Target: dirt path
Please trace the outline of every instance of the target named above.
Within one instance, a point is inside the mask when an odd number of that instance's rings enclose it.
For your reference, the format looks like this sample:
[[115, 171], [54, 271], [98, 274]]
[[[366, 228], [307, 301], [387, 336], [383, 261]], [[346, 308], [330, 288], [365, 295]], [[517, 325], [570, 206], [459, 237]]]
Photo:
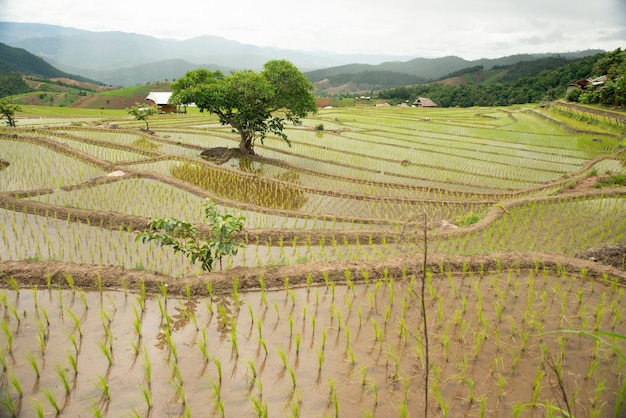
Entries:
[[[312, 263], [293, 265], [248, 268], [238, 267], [230, 270], [214, 272], [192, 277], [176, 278], [155, 272], [130, 270], [112, 266], [86, 265], [48, 261], [0, 261], [0, 279], [5, 286], [9, 277], [13, 277], [22, 285], [28, 287], [68, 287], [67, 275], [71, 276], [76, 287], [91, 289], [109, 289], [139, 292], [143, 283], [148, 293], [159, 294], [164, 283], [168, 289], [168, 294], [185, 296], [188, 288], [192, 296], [208, 296], [207, 283], [212, 282], [215, 294], [226, 294], [232, 292], [234, 278], [237, 278], [240, 291], [259, 289], [259, 278], [263, 276], [267, 289], [283, 288], [287, 277], [290, 287], [303, 287], [309, 282], [314, 286], [327, 282], [345, 282], [347, 272], [354, 281], [363, 281], [363, 272], [367, 271], [370, 279], [388, 276], [397, 278], [419, 276], [421, 255], [416, 254], [380, 261], [347, 261]], [[554, 272], [566, 271], [577, 276], [585, 268], [587, 278], [599, 279], [606, 275], [611, 279], [616, 278], [622, 285], [626, 285], [626, 273], [616, 268], [588, 260], [564, 257], [534, 252], [528, 253], [511, 252], [469, 256], [435, 255], [428, 258], [428, 268], [434, 273], [472, 271], [477, 274], [494, 272], [511, 268], [518, 270], [547, 269]]]

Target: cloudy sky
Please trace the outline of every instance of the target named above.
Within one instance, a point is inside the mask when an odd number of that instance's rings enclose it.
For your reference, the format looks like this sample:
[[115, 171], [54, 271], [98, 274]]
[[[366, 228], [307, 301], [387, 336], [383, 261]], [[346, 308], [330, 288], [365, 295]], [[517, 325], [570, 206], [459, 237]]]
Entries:
[[150, 0], [112, 0], [100, 1], [78, 0], [0, 0], [0, 21], [44, 23], [97, 31], [115, 30], [149, 35], [161, 38], [187, 39], [202, 35], [215, 35], [249, 44], [301, 50], [321, 50], [347, 53], [390, 54], [417, 57], [438, 57], [456, 55], [466, 59], [491, 58], [520, 53], [543, 52], [565, 52], [596, 48], [608, 50], [626, 46], [626, 0], [323, 0], [305, 1], [299, 0], [188, 0], [173, 2]]

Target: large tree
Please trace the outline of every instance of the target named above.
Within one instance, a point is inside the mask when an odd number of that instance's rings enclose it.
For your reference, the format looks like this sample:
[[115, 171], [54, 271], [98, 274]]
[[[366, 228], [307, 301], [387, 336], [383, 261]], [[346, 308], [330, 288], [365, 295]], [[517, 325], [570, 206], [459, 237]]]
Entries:
[[262, 144], [267, 134], [275, 134], [290, 143], [283, 130], [286, 121], [296, 123], [310, 112], [315, 112], [317, 108], [315, 98], [311, 93], [313, 86], [304, 75], [291, 62], [284, 60], [273, 60], [267, 62], [260, 74], [249, 70], [232, 72], [228, 77], [220, 71], [210, 71], [202, 68], [190, 71], [172, 85], [174, 91], [170, 100], [172, 104], [188, 104], [193, 103], [202, 111], [207, 111], [218, 116], [221, 123], [233, 127], [241, 136], [240, 149], [243, 154], [254, 154], [255, 139], [260, 139]]

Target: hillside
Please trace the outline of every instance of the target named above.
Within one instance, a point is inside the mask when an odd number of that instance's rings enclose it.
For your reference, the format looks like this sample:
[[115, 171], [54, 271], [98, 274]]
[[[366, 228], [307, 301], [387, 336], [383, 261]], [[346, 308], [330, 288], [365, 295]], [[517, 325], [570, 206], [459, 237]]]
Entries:
[[125, 88], [102, 86], [79, 82], [69, 79], [48, 79], [29, 77], [23, 77], [30, 88], [29, 92], [13, 96], [13, 101], [17, 104], [55, 106], [91, 109], [122, 109], [129, 108], [137, 102], [143, 102], [150, 91], [170, 91], [170, 82], [156, 82]]
[[90, 71], [91, 76], [107, 84], [123, 86], [130, 86], [159, 81], [175, 80], [183, 75], [188, 71], [198, 68], [205, 68], [212, 71], [219, 70], [225, 73], [229, 73], [230, 69], [226, 67], [214, 65], [199, 65], [180, 59], [173, 59], [171, 60], [161, 61], [157, 64], [152, 63], [140, 65], [135, 67], [126, 67], [107, 71], [103, 70], [96, 70]]
[[622, 93], [623, 78], [618, 77], [626, 71], [626, 53], [619, 50], [598, 54], [580, 59], [564, 61], [560, 58], [541, 59], [509, 66], [486, 70], [481, 67], [474, 67], [464, 71], [459, 71], [436, 82], [390, 89], [379, 93], [379, 98], [395, 103], [413, 101], [418, 97], [427, 97], [442, 107], [498, 106], [541, 102], [564, 98], [568, 84], [584, 79], [609, 74], [616, 74], [596, 91], [581, 91], [580, 95], [583, 102], [619, 107], [626, 104]]
[[[438, 58], [413, 58], [405, 56], [355, 54], [339, 54], [322, 51], [310, 51], [290, 50], [244, 44], [216, 36], [203, 36], [187, 40], [159, 39], [148, 36], [122, 32], [94, 32], [56, 26], [22, 23], [0, 22], [0, 41], [13, 47], [25, 49], [62, 71], [75, 74], [112, 85], [127, 86], [161, 80], [180, 78], [189, 69], [201, 67], [225, 71], [247, 69], [259, 70], [269, 59], [286, 59], [294, 63], [314, 83], [326, 80], [332, 90], [344, 85], [365, 90], [397, 87], [398, 83], [384, 83], [368, 80], [363, 87], [363, 81], [356, 78], [375, 78], [372, 73], [380, 71], [409, 75], [423, 80], [406, 80], [409, 84], [438, 79], [452, 72], [479, 65], [488, 70], [498, 66], [504, 66], [548, 56], [561, 56], [570, 59], [591, 55], [601, 51], [586, 51], [562, 54], [524, 54], [492, 59], [467, 60], [453, 56]], [[351, 80], [347, 80], [345, 74], [360, 74]], [[340, 83], [332, 78], [341, 75], [344, 81]]]
[[56, 68], [41, 58], [36, 56], [24, 49], [12, 47], [0, 42], [0, 72], [8, 73], [15, 72], [21, 74], [33, 75], [48, 78], [70, 78], [79, 81], [98, 83], [81, 76], [69, 74]]
[[498, 83], [513, 83], [525, 77], [535, 77], [539, 75], [544, 71], [555, 70], [577, 60], [575, 59], [570, 59], [560, 56], [538, 58], [538, 59], [527, 61], [522, 61], [509, 65], [499, 65], [486, 69], [481, 65], [470, 67], [448, 74], [435, 82], [435, 84], [450, 85], [490, 85]]
[[[77, 30], [57, 26], [22, 23], [0, 22], [0, 42], [4, 42], [14, 47], [25, 49], [64, 71], [81, 74], [86, 77], [102, 80], [114, 85], [129, 85], [154, 81], [153, 74], [143, 72], [150, 68], [157, 68], [173, 60], [185, 61], [199, 67], [233, 69], [260, 69], [265, 62], [272, 59], [287, 59], [304, 71], [356, 62], [371, 64], [409, 58], [391, 55], [337, 54], [323, 51], [305, 52], [298, 50], [290, 50], [244, 44], [216, 36], [203, 36], [185, 40], [163, 39], [123, 32], [97, 32]], [[126, 81], [130, 71], [135, 72], [135, 78], [131, 81]], [[175, 74], [165, 73], [170, 76], [161, 78], [177, 78], [185, 73]], [[119, 79], [116, 72], [121, 69], [127, 69]]]
[[[375, 73], [395, 73], [399, 77], [412, 76], [419, 80], [403, 85], [420, 84], [435, 80], [441, 84], [490, 84], [502, 82], [512, 82], [522, 77], [530, 77], [538, 75], [540, 71], [557, 68], [571, 61], [594, 55], [603, 51], [591, 50], [574, 53], [544, 55], [540, 54], [535, 55], [531, 54], [516, 55], [494, 59], [484, 59], [469, 61], [454, 56], [439, 58], [418, 58], [404, 62], [387, 62], [377, 65], [354, 64], [329, 68], [304, 73], [316, 86], [319, 93], [330, 93], [328, 86], [335, 87], [339, 84], [333, 80], [343, 80], [345, 85], [356, 85], [355, 80], [363, 77], [364, 72], [373, 79]], [[396, 87], [391, 82], [378, 84], [379, 89], [387, 89]], [[362, 90], [353, 90], [353, 92], [366, 91], [370, 90], [370, 86]]]

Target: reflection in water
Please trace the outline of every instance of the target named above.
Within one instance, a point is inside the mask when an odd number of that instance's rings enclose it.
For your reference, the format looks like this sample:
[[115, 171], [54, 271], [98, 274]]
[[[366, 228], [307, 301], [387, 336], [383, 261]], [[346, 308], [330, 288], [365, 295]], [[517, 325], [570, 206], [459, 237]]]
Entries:
[[191, 299], [187, 302], [180, 300], [175, 300], [178, 304], [175, 308], [175, 313], [171, 316], [167, 311], [167, 299], [163, 308], [166, 315], [164, 325], [162, 322], [161, 331], [156, 335], [157, 342], [155, 346], [163, 351], [168, 345], [167, 336], [165, 332], [168, 328], [168, 322], [169, 324], [169, 330], [170, 334], [184, 329], [191, 321], [191, 319], [196, 317], [197, 311], [197, 299]]
[[[63, 404], [63, 379], [67, 377], [71, 401], [62, 406], [62, 416], [82, 416], [96, 406], [108, 408], [108, 416], [185, 416], [207, 416], [220, 406], [226, 416], [250, 416], [253, 398], [261, 399], [270, 416], [280, 416], [300, 408], [305, 416], [326, 416], [340, 410], [342, 416], [401, 416], [400, 407], [412, 412], [423, 410], [424, 349], [421, 331], [421, 287], [415, 277], [397, 278], [382, 275], [365, 283], [335, 284], [278, 290], [244, 291], [237, 295], [190, 299], [128, 298], [124, 292], [79, 292], [76, 298], [71, 290], [45, 291], [0, 289], [0, 354], [3, 358], [5, 383], [0, 389], [5, 402], [18, 402], [17, 387], [33, 388], [19, 416], [37, 416], [33, 403], [51, 410], [48, 392]], [[558, 357], [568, 389], [579, 394], [571, 415], [588, 416], [595, 401], [597, 416], [624, 415], [618, 400], [624, 363], [612, 350], [587, 337], [560, 333], [565, 323], [581, 329], [615, 329], [614, 333], [624, 334], [624, 302], [618, 280], [581, 280], [581, 275], [511, 269], [492, 274], [474, 272], [433, 274], [424, 296], [430, 321], [430, 356], [440, 404], [448, 410], [448, 416], [478, 416], [483, 409], [508, 417], [512, 405], [527, 403], [535, 395], [542, 404], [558, 406], [550, 388], [555, 380], [553, 371], [545, 368], [546, 352]], [[106, 405], [98, 404], [104, 385], [94, 386], [97, 381], [112, 389]], [[167, 344], [163, 349], [163, 320], [170, 321]], [[138, 320], [142, 334], [138, 336], [133, 322]]]

